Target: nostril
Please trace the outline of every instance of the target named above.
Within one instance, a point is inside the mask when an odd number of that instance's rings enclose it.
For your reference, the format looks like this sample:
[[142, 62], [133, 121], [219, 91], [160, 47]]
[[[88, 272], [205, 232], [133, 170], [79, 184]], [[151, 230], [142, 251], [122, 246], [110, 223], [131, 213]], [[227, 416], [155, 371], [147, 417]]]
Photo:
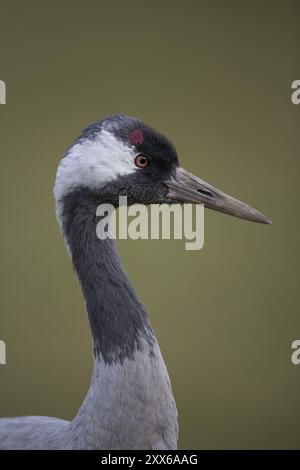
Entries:
[[213, 192], [209, 191], [210, 190], [197, 189], [197, 192], [207, 197], [214, 198], [214, 196]]

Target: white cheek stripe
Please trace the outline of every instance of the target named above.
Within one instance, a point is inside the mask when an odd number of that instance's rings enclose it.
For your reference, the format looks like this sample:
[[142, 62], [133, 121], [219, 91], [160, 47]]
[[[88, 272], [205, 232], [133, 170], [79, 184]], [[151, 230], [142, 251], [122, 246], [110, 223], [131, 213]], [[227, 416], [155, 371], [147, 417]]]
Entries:
[[55, 198], [57, 202], [70, 190], [79, 186], [86, 186], [92, 189], [99, 187], [121, 175], [129, 174], [134, 172], [136, 168], [134, 164], [134, 149], [128, 146], [116, 138], [113, 134], [106, 130], [102, 130], [95, 139], [85, 141], [75, 144], [61, 161], [57, 171], [56, 179], [54, 189]]

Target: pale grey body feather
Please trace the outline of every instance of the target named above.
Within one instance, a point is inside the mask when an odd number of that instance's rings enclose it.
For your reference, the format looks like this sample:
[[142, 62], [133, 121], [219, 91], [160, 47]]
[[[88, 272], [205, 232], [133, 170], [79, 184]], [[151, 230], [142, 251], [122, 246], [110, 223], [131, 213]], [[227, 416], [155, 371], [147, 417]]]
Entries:
[[0, 419], [0, 450], [56, 450], [64, 448], [61, 444], [62, 442], [69, 431], [70, 423], [61, 419], [38, 416], [28, 416], [26, 417], [6, 418]]
[[94, 448], [119, 449], [176, 449], [178, 429], [177, 420], [177, 413], [168, 375], [158, 345], [150, 355], [145, 343], [145, 351], [136, 351], [134, 360], [126, 359], [123, 364], [111, 365], [105, 365], [101, 362], [95, 362], [91, 388], [75, 419], [72, 424], [72, 432], [80, 434], [79, 447]]

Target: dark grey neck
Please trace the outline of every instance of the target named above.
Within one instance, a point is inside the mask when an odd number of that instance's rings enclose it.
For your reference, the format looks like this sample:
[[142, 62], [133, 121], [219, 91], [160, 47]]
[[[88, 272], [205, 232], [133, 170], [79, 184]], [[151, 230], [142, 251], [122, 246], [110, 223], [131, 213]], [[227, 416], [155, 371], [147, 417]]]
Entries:
[[61, 202], [62, 229], [71, 253], [74, 268], [78, 276], [86, 303], [94, 344], [94, 356], [108, 363], [121, 362], [126, 358], [134, 359], [134, 351], [142, 349], [142, 342], [146, 339], [150, 346], [154, 343], [154, 336], [146, 312], [128, 278], [121, 264], [114, 242], [110, 239], [100, 240], [96, 234], [96, 226], [100, 219], [96, 215], [96, 209], [99, 204], [99, 196], [84, 187], [68, 194]]

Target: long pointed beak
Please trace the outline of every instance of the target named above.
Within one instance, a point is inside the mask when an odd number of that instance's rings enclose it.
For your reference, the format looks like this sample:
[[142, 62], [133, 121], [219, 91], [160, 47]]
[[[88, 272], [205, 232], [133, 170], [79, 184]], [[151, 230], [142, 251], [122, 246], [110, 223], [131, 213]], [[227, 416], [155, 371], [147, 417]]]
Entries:
[[180, 203], [189, 203], [202, 204], [206, 207], [227, 214], [243, 219], [265, 224], [271, 224], [271, 221], [260, 212], [244, 203], [226, 194], [197, 177], [180, 167], [178, 167], [175, 176], [168, 181], [166, 183], [169, 190], [166, 196], [167, 198]]

